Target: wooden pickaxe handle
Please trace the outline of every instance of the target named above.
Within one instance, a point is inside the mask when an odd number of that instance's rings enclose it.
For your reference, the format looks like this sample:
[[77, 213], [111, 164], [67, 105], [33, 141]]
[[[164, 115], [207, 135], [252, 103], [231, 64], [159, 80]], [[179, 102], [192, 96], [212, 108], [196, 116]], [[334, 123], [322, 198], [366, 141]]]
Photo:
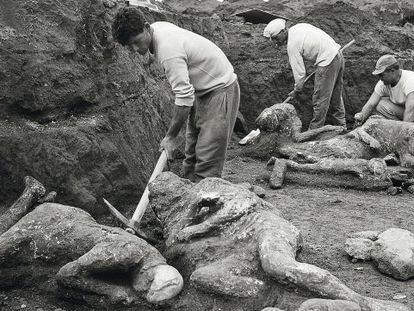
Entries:
[[341, 51], [341, 52], [348, 48], [350, 46], [354, 44], [355, 43], [355, 39], [352, 39], [352, 40], [342, 47], [341, 47], [339, 51]]
[[148, 236], [143, 232], [129, 220], [124, 216], [110, 203], [104, 198], [103, 199], [104, 203], [106, 204], [109, 209], [110, 213], [128, 229], [125, 230], [130, 233], [134, 234], [150, 243], [154, 245], [155, 245], [159, 242], [157, 240], [153, 238]]
[[149, 196], [148, 184], [158, 176], [162, 172], [166, 165], [168, 161], [165, 149], [161, 154], [158, 160], [155, 168], [147, 184], [143, 194], [131, 219], [129, 220], [124, 216], [111, 204], [105, 199], [102, 199], [107, 206], [112, 215], [126, 227], [128, 232], [135, 234], [139, 237], [142, 238], [150, 243], [155, 245], [158, 241], [148, 236], [143, 232], [139, 228], [139, 223], [148, 205], [149, 201], [148, 194]]
[[[352, 39], [352, 40], [342, 47], [341, 47], [339, 51], [341, 52], [348, 48], [350, 46], [354, 44], [355, 43], [355, 39]], [[315, 74], [315, 71], [314, 71], [305, 78], [303, 85], [305, 85], [308, 80]], [[289, 102], [292, 98], [292, 96], [289, 96], [282, 102], [285, 103]]]
[[133, 226], [137, 226], [144, 214], [147, 207], [149, 203], [149, 201], [148, 194], [149, 196], [148, 184], [152, 181], [163, 171], [166, 166], [168, 159], [167, 160], [167, 155], [165, 150], [163, 150], [159, 158], [151, 176], [147, 184], [143, 194], [130, 221], [135, 225]]
[[[303, 84], [304, 86], [308, 80], [313, 76], [314, 76], [316, 72], [314, 71], [306, 77]], [[294, 98], [292, 96], [288, 96], [283, 102], [283, 103], [287, 103]]]

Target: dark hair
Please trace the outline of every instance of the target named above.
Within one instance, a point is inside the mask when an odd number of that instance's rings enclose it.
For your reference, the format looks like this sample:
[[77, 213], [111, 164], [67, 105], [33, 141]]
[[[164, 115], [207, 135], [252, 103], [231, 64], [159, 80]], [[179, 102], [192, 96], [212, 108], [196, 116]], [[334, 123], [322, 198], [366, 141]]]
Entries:
[[115, 16], [112, 25], [112, 33], [114, 40], [124, 46], [128, 44], [130, 37], [137, 35], [143, 32], [146, 21], [140, 10], [134, 7], [126, 7], [119, 10]]

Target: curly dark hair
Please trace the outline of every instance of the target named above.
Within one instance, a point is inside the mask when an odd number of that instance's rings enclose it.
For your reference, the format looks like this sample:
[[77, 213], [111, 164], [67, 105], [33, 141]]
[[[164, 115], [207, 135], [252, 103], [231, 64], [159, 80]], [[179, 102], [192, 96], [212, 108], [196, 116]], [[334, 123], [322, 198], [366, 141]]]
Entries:
[[112, 25], [112, 33], [114, 40], [124, 46], [128, 44], [130, 37], [137, 35], [143, 32], [146, 21], [143, 15], [139, 9], [134, 7], [124, 7], [118, 11], [114, 18]]

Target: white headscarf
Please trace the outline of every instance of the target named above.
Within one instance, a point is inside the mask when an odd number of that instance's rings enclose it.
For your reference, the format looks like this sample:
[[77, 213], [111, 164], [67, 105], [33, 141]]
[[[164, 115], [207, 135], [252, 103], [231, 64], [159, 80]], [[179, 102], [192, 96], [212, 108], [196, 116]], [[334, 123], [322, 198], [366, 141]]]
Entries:
[[286, 20], [279, 18], [272, 20], [265, 28], [263, 32], [263, 36], [266, 37], [270, 38], [277, 35], [278, 34], [284, 29], [285, 29], [286, 24]]

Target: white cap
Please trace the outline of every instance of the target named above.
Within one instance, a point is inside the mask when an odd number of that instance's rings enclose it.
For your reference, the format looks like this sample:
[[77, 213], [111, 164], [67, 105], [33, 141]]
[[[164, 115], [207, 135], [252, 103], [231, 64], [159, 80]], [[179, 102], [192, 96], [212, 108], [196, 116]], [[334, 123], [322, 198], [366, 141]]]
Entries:
[[286, 20], [278, 18], [271, 21], [265, 28], [263, 32], [263, 36], [266, 37], [270, 38], [277, 35], [278, 34], [284, 29], [285, 29], [286, 24]]

